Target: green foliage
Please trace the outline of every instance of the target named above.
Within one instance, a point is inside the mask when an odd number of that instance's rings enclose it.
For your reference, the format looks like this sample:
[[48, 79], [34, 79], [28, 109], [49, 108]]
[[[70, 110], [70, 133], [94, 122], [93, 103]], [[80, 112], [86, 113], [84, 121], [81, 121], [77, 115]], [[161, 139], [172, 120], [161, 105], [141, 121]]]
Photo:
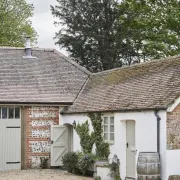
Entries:
[[87, 171], [91, 165], [92, 165], [96, 158], [96, 156], [92, 154], [86, 154], [84, 155], [79, 159], [78, 166], [80, 170], [82, 173], [82, 175], [86, 175], [87, 173]]
[[81, 0], [58, 0], [58, 5], [54, 7], [51, 7], [53, 16], [57, 17], [60, 20], [54, 23], [57, 25], [59, 24], [67, 26], [63, 28], [58, 32], [56, 34], [56, 43], [65, 48], [70, 52], [71, 57], [73, 57], [79, 64], [84, 66], [90, 70], [95, 72], [97, 71], [104, 70], [116, 67], [122, 65], [118, 58], [121, 45], [121, 34], [120, 30], [121, 28], [118, 22], [119, 17], [122, 11], [119, 9], [115, 0], [87, 0], [89, 1]]
[[100, 113], [89, 113], [88, 115], [91, 121], [94, 131], [95, 140], [96, 150], [96, 155], [102, 159], [103, 160], [107, 160], [110, 153], [109, 143], [105, 142], [102, 136], [103, 132], [103, 128], [102, 126], [103, 120]]
[[94, 161], [98, 159], [97, 158], [94, 154], [88, 153], [90, 154], [85, 154], [78, 152], [69, 152], [67, 153], [62, 157], [62, 161], [65, 168], [66, 167], [68, 171], [69, 172], [75, 174], [89, 175], [88, 174], [89, 170]]
[[176, 0], [172, 0], [166, 1], [162, 0], [158, 1], [152, 0], [139, 0], [141, 1], [133, 0], [124, 0], [120, 2], [119, 8], [124, 10], [124, 13], [120, 17], [120, 22], [123, 26], [122, 32], [124, 35], [124, 41], [126, 42], [124, 48], [124, 52], [122, 53], [122, 57], [125, 61], [122, 63], [129, 65], [133, 63], [133, 61], [139, 62], [141, 61], [145, 61], [153, 59], [165, 57], [171, 55], [177, 55], [180, 51], [180, 34], [177, 30], [179, 27], [180, 17], [180, 13], [178, 9], [180, 8], [180, 1]]
[[81, 0], [58, 0], [58, 5], [51, 8], [53, 16], [59, 19], [55, 24], [58, 25], [65, 25], [56, 34], [56, 43], [65, 48], [70, 52], [70, 56], [74, 58], [78, 63], [84, 66], [91, 71], [95, 72], [110, 69], [124, 65], [130, 65], [134, 63], [138, 63], [143, 61], [147, 61], [155, 58], [159, 58], [180, 53], [180, 4], [180, 0], [170, 0], [166, 1], [162, 0], [154, 1], [156, 0], [124, 0], [120, 1], [112, 0], [87, 0], [89, 1]]
[[110, 153], [109, 143], [105, 142], [104, 141], [104, 140], [100, 141], [97, 141], [96, 144], [96, 153], [98, 157], [100, 157], [101, 160], [108, 160], [108, 157]]
[[80, 138], [80, 142], [82, 150], [84, 154], [89, 153], [93, 152], [92, 151], [93, 145], [95, 141], [94, 133], [92, 133], [94, 132], [90, 133], [88, 121], [85, 121], [87, 122], [81, 124], [81, 125], [79, 124], [76, 126], [74, 128], [79, 136]]
[[68, 172], [76, 174], [79, 172], [78, 163], [80, 155], [80, 153], [76, 152], [70, 152], [66, 153], [62, 158], [62, 160], [64, 167], [66, 167], [68, 171]]
[[101, 114], [99, 113], [89, 113], [88, 115], [91, 121], [94, 130], [95, 131], [90, 133], [88, 121], [87, 121], [84, 123], [76, 125], [74, 128], [79, 136], [80, 138], [80, 142], [82, 150], [84, 154], [91, 153], [92, 151], [93, 145], [95, 142], [96, 148], [96, 155], [102, 160], [107, 160], [110, 153], [109, 144], [106, 142], [104, 140], [102, 136], [103, 132], [102, 121]]
[[101, 180], [101, 178], [102, 177], [98, 176], [97, 177], [96, 176], [94, 180]]
[[42, 169], [46, 169], [50, 166], [48, 164], [49, 158], [41, 157], [40, 158], [40, 166]]
[[114, 180], [121, 180], [119, 168], [119, 164], [114, 162], [113, 161], [110, 165], [110, 168], [112, 177], [114, 177]]
[[31, 22], [29, 19], [33, 14], [33, 6], [29, 4], [24, 0], [0, 0], [0, 27], [0, 46], [10, 46], [23, 47], [25, 42], [25, 37], [27, 36], [31, 37], [32, 43], [35, 44], [37, 39], [37, 35], [31, 24]]

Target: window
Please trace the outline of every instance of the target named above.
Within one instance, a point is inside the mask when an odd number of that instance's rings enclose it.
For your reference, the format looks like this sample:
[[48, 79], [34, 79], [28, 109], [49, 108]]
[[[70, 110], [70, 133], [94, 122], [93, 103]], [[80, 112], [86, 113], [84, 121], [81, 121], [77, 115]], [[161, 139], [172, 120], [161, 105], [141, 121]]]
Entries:
[[20, 109], [21, 108], [17, 107], [15, 109], [15, 119], [19, 119], [20, 117]]
[[113, 143], [114, 141], [114, 117], [112, 116], [104, 116], [103, 119], [103, 126], [104, 140], [110, 143]]
[[9, 119], [13, 119], [14, 117], [14, 108], [13, 107], [9, 107], [8, 117]]
[[6, 107], [2, 107], [2, 119], [7, 119], [7, 108]]
[[0, 119], [20, 119], [20, 108], [19, 107], [15, 107], [11, 106], [12, 107], [0, 107]]

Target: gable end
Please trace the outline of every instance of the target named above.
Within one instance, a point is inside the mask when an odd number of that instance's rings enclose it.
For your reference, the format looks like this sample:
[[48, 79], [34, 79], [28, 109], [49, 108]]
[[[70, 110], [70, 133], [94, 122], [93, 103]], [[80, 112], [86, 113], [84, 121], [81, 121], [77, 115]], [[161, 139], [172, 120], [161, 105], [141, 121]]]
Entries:
[[180, 97], [176, 99], [173, 104], [172, 104], [168, 107], [167, 112], [173, 112], [176, 107], [180, 104]]

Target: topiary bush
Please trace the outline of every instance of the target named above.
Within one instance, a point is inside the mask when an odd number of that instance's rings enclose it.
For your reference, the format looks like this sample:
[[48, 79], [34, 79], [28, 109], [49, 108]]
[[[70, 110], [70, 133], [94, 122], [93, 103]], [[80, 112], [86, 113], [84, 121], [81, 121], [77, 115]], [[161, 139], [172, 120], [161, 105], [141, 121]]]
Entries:
[[74, 127], [74, 128], [79, 136], [80, 138], [80, 142], [82, 150], [84, 154], [91, 153], [92, 151], [93, 145], [95, 141], [94, 133], [92, 131], [90, 134], [89, 125], [88, 121], [85, 121], [87, 122], [81, 124], [81, 125], [79, 124]]
[[79, 172], [78, 163], [80, 155], [80, 153], [76, 152], [69, 152], [65, 154], [62, 158], [62, 162], [65, 168], [66, 167], [68, 171], [68, 172], [76, 174], [80, 173]]
[[103, 125], [102, 127], [103, 120], [101, 116], [101, 113], [89, 113], [88, 116], [90, 118], [94, 131], [95, 142], [96, 148], [96, 155], [102, 160], [108, 160], [108, 157], [110, 153], [109, 143], [105, 142], [102, 135], [103, 133]]
[[[65, 165], [69, 168], [69, 172], [73, 172], [73, 169], [77, 170], [78, 168], [83, 175], [87, 175], [89, 173], [87, 173], [90, 166], [97, 160], [108, 160], [108, 155], [109, 157], [110, 151], [109, 144], [105, 142], [102, 135], [103, 133], [103, 129], [102, 124], [103, 120], [100, 113], [89, 113], [88, 115], [91, 121], [94, 131], [90, 133], [89, 124], [87, 120], [85, 123], [74, 125], [74, 128], [78, 135], [79, 135], [81, 147], [83, 154], [80, 154], [79, 159], [76, 158], [76, 161], [74, 162], [67, 158], [67, 159], [66, 163], [63, 163], [68, 165]], [[94, 155], [92, 154], [92, 150], [94, 143], [96, 147], [96, 155]], [[68, 161], [69, 164], [67, 164]]]

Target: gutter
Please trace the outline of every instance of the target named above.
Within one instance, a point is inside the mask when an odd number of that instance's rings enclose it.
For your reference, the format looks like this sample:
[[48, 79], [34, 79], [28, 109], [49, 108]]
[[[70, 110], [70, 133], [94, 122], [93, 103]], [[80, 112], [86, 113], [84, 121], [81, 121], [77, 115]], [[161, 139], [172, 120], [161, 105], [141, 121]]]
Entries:
[[157, 119], [157, 151], [160, 155], [160, 121], [161, 119], [159, 115], [157, 109], [154, 113]]
[[72, 111], [68, 112], [68, 111], [61, 112], [61, 114], [68, 114], [66, 115], [71, 114], [79, 114], [86, 113], [84, 114], [91, 113], [100, 113], [98, 112], [103, 113], [108, 113], [123, 112], [135, 112], [150, 111], [156, 111], [158, 112], [160, 110], [167, 110], [167, 107], [158, 107], [156, 108], [145, 108], [137, 109], [139, 108], [129, 109], [125, 109], [109, 110], [100, 110], [84, 111]]
[[7, 101], [3, 101], [5, 102], [0, 102], [0, 105], [28, 105], [26, 106], [33, 105], [54, 105], [59, 106], [57, 105], [61, 106], [61, 105], [65, 106], [69, 106], [73, 104], [72, 102], [17, 102], [13, 101], [15, 102], [11, 101], [13, 102]]

